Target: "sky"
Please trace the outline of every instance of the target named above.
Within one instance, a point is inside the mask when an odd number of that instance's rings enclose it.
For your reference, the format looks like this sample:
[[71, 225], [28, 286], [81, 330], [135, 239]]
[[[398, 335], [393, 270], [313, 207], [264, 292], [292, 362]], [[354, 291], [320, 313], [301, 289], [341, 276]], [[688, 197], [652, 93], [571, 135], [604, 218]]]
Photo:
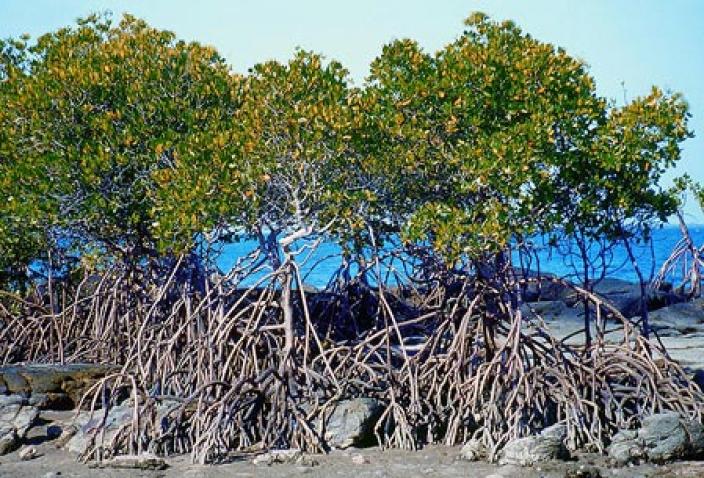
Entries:
[[[649, 92], [651, 85], [683, 93], [690, 106], [690, 126], [696, 136], [685, 143], [682, 160], [676, 170], [667, 176], [663, 185], [679, 174], [686, 173], [704, 183], [704, 0], [357, 0], [351, 1], [308, 0], [0, 0], [0, 38], [26, 33], [35, 36], [71, 23], [77, 18], [93, 12], [111, 11], [117, 16], [128, 12], [145, 19], [155, 27], [172, 30], [181, 38], [213, 45], [237, 71], [243, 72], [256, 63], [271, 59], [286, 61], [298, 46], [344, 63], [358, 85], [368, 73], [368, 65], [380, 52], [384, 44], [399, 38], [414, 38], [429, 52], [437, 50], [461, 33], [464, 19], [473, 11], [483, 11], [498, 20], [511, 19], [536, 38], [564, 47], [570, 54], [585, 61], [596, 81], [599, 94], [614, 100], [618, 104]], [[685, 207], [688, 220], [704, 224], [704, 215], [691, 199]]]

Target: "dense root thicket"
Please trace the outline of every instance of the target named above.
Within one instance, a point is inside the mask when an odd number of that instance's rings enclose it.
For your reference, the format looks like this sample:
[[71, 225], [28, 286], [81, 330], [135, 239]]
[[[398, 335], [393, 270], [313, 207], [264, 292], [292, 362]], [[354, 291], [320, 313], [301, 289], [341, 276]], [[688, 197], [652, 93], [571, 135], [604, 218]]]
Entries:
[[127, 398], [135, 410], [133, 421], [108, 442], [98, 428], [85, 460], [148, 450], [161, 454], [190, 452], [197, 463], [225, 460], [231, 452], [293, 447], [314, 451], [327, 451], [323, 419], [339, 400], [356, 397], [375, 397], [387, 406], [375, 429], [380, 446], [414, 448], [433, 442], [453, 445], [475, 437], [486, 444], [492, 459], [508, 440], [531, 434], [558, 421], [567, 423], [569, 447], [602, 451], [617, 428], [631, 426], [645, 415], [671, 409], [700, 420], [704, 411], [704, 395], [658, 344], [645, 339], [634, 325], [598, 297], [575, 287], [575, 292], [589, 300], [595, 313], [593, 339], [589, 346], [556, 337], [538, 316], [524, 317], [516, 301], [528, 280], [539, 282], [545, 278], [524, 279], [508, 268], [487, 279], [471, 275], [431, 274], [395, 287], [369, 285], [394, 283], [377, 263], [367, 267], [365, 275], [342, 274], [323, 292], [304, 288], [297, 262], [285, 261], [278, 269], [266, 271], [258, 254], [242, 259], [229, 274], [198, 281], [184, 258], [160, 281], [113, 270], [85, 278], [74, 294], [53, 301], [5, 296], [0, 303], [3, 325], [0, 335], [0, 356], [3, 363], [23, 361], [56, 362], [96, 361], [122, 364], [122, 372], [105, 378], [85, 397], [97, 413]]

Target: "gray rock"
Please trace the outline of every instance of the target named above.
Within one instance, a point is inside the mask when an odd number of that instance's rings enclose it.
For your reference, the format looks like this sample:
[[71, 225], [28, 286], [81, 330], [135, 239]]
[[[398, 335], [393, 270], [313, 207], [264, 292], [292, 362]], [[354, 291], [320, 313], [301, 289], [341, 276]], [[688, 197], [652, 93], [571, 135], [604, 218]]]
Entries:
[[695, 384], [704, 392], [704, 369], [699, 369], [694, 372], [692, 379]]
[[355, 398], [337, 403], [325, 421], [325, 439], [330, 446], [341, 448], [346, 448], [352, 446], [361, 446], [374, 442], [374, 428], [376, 423], [383, 411], [383, 404], [378, 400], [371, 398]]
[[22, 401], [8, 401], [6, 402], [11, 404], [0, 407], [0, 455], [8, 453], [19, 446], [30, 428], [35, 422], [39, 414], [39, 410], [34, 407], [24, 405]]
[[50, 392], [48, 393], [33, 393], [28, 400], [28, 404], [44, 410], [60, 410], [71, 409], [74, 404], [73, 400], [65, 393], [58, 393]]
[[20, 443], [20, 439], [13, 427], [0, 427], [0, 456], [8, 453], [19, 447]]
[[32, 446], [28, 446], [20, 450], [19, 454], [18, 454], [20, 459], [24, 461], [28, 461], [38, 457], [39, 456], [40, 456], [38, 451], [36, 447]]
[[689, 448], [689, 438], [685, 428], [681, 422], [679, 414], [675, 413], [664, 413], [647, 417], [643, 420], [638, 436], [644, 442], [648, 459], [654, 462], [664, 462], [677, 458], [686, 456]]
[[531, 318], [537, 315], [548, 321], [561, 320], [579, 320], [582, 313], [582, 309], [575, 307], [570, 307], [562, 301], [538, 301], [521, 305], [521, 310], [523, 317]]
[[595, 283], [593, 291], [605, 299], [626, 317], [634, 317], [640, 315], [641, 311], [641, 303], [640, 305], [641, 296], [640, 285], [615, 278], [605, 278], [596, 284]]
[[616, 278], [607, 277], [595, 283], [592, 290], [602, 296], [607, 296], [625, 294], [640, 293], [639, 285], [628, 281]]
[[117, 456], [100, 464], [101, 467], [121, 469], [156, 470], [162, 470], [168, 467], [164, 459], [152, 454], [145, 453], [141, 455], [125, 455]]
[[540, 436], [555, 439], [564, 442], [567, 438], [568, 433], [567, 426], [561, 423], [559, 423], [546, 428], [541, 431]]
[[0, 409], [8, 406], [15, 405], [28, 405], [28, 399], [20, 395], [0, 395]]
[[[96, 440], [102, 438], [104, 443], [109, 443], [121, 428], [131, 422], [134, 417], [134, 407], [129, 401], [117, 406], [110, 407], [106, 416], [103, 410], [97, 410], [92, 413], [88, 411], [80, 411], [68, 425], [64, 427], [62, 434], [57, 441], [57, 446], [65, 448], [70, 452], [81, 455], [89, 451], [92, 447], [100, 445]], [[158, 404], [156, 408], [156, 421], [168, 428], [168, 421], [167, 414], [175, 408], [181, 405], [181, 402], [166, 400]]]
[[704, 426], [703, 424], [693, 420], [685, 420], [682, 422], [689, 439], [689, 455], [694, 458], [701, 458], [704, 454]]
[[581, 465], [568, 469], [565, 474], [565, 478], [602, 478], [601, 472], [599, 468], [589, 465]]
[[79, 429], [76, 425], [71, 424], [69, 425], [61, 426], [59, 434], [54, 445], [57, 448], [62, 448], [66, 447], [70, 440], [78, 433]]
[[701, 423], [681, 417], [677, 412], [667, 412], [649, 416], [643, 419], [640, 428], [636, 430], [626, 430], [620, 431], [612, 438], [612, 442], [607, 449], [609, 456], [616, 462], [620, 464], [626, 464], [635, 462], [639, 460], [661, 463], [677, 459], [685, 459], [698, 456], [704, 453], [704, 427]]
[[[546, 301], [561, 301], [568, 297], [569, 293], [569, 289], [558, 282], [551, 280], [552, 275], [543, 273], [541, 278], [527, 284], [523, 291], [523, 300], [527, 302]], [[538, 273], [534, 271], [528, 271], [527, 278], [536, 278]]]
[[258, 455], [252, 459], [252, 464], [259, 466], [270, 466], [274, 464], [289, 464], [298, 463], [303, 456], [302, 452], [297, 449], [289, 449], [285, 450], [273, 450], [269, 452]]
[[357, 465], [361, 465], [370, 464], [371, 462], [369, 456], [364, 455], [360, 454], [356, 454], [352, 456], [352, 462]]
[[555, 425], [544, 430], [540, 434], [514, 440], [507, 443], [500, 453], [499, 462], [502, 465], [532, 466], [539, 463], [549, 461], [569, 458], [569, 452], [564, 443], [566, 436], [566, 427], [563, 425]]
[[70, 401], [69, 406], [78, 404], [84, 393], [101, 378], [110, 373], [120, 369], [116, 365], [98, 364], [74, 363], [76, 364], [45, 364], [13, 365], [0, 367], [0, 385], [4, 386], [9, 393], [30, 395], [35, 394], [62, 394], [60, 395], [47, 395], [48, 397], [61, 398], [65, 395]]
[[478, 461], [483, 459], [487, 457], [487, 452], [486, 448], [482, 442], [475, 439], [471, 439], [463, 446], [460, 452], [461, 459], [468, 461]]
[[[597, 282], [593, 287], [593, 292], [600, 296], [617, 309], [626, 317], [633, 317], [640, 314], [640, 285], [619, 279], [607, 277]], [[569, 307], [577, 306], [581, 300], [577, 293], [570, 289], [563, 293], [560, 298], [566, 302]], [[649, 303], [660, 292], [653, 293], [653, 297], [648, 299]]]
[[704, 336], [704, 301], [698, 299], [693, 301], [675, 304], [654, 311], [649, 314], [650, 323], [660, 336], [697, 335]]
[[93, 413], [87, 412], [80, 412], [75, 418], [73, 422], [75, 433], [66, 443], [65, 447], [68, 451], [81, 455], [89, 451], [92, 446], [96, 445], [95, 440], [101, 436], [106, 443], [112, 439], [122, 426], [128, 423], [133, 419], [134, 413], [134, 408], [128, 405], [123, 405], [110, 408], [106, 417], [101, 409]]
[[611, 443], [607, 449], [608, 456], [618, 464], [624, 465], [636, 461], [645, 457], [645, 446], [643, 440], [639, 439], [637, 431], [629, 430], [621, 430], [612, 437]]

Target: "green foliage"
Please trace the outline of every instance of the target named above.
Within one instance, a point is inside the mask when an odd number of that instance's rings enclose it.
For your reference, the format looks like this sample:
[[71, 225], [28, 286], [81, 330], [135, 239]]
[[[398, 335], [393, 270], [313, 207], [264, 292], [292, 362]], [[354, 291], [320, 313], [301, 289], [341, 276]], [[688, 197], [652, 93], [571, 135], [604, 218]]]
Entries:
[[21, 45], [4, 62], [6, 71], [0, 98], [0, 129], [2, 136], [2, 189], [10, 199], [0, 206], [0, 240], [5, 248], [15, 248], [7, 242], [14, 228], [22, 228], [21, 223], [38, 224], [39, 230], [72, 242], [80, 250], [97, 249], [108, 255], [134, 260], [153, 254], [156, 248], [151, 225], [158, 221], [157, 184], [153, 178], [175, 162], [174, 152], [185, 144], [192, 144], [191, 135], [231, 114], [233, 101], [232, 78], [223, 61], [212, 48], [176, 40], [173, 33], [152, 29], [143, 21], [127, 16], [115, 27], [108, 18], [95, 16], [81, 21], [77, 26], [41, 36], [33, 46]]
[[236, 84], [240, 105], [228, 120], [196, 135], [192, 143], [178, 149], [179, 159], [174, 170], [164, 174], [163, 180], [179, 185], [172, 190], [162, 189], [166, 193], [161, 199], [170, 221], [166, 229], [185, 231], [184, 240], [188, 240], [194, 223], [205, 225], [204, 232], [220, 225], [234, 228], [243, 234], [254, 235], [264, 232], [276, 236], [302, 230], [313, 232], [341, 227], [342, 215], [339, 208], [347, 203], [346, 176], [348, 172], [350, 113], [348, 105], [347, 72], [336, 62], [323, 64], [321, 56], [300, 50], [287, 65], [272, 61], [254, 66], [250, 75]]
[[663, 219], [676, 208], [675, 193], [657, 186], [662, 174], [679, 160], [681, 142], [689, 136], [687, 106], [680, 96], [657, 91], [617, 109], [598, 96], [586, 66], [560, 49], [532, 38], [510, 22], [497, 23], [478, 13], [466, 20], [466, 32], [434, 54], [425, 53], [413, 40], [401, 40], [385, 45], [362, 89], [349, 88], [347, 72], [337, 61], [326, 62], [314, 53], [298, 51], [288, 63], [270, 62], [256, 65], [247, 76], [233, 75], [213, 48], [185, 42], [127, 15], [116, 26], [106, 17], [94, 16], [39, 38], [33, 45], [25, 38], [0, 42], [0, 271], [20, 270], [55, 245], [57, 238], [67, 241], [85, 258], [88, 251], [129, 261], [189, 250], [197, 237], [230, 231], [249, 236], [268, 234], [278, 241], [290, 234], [325, 234], [355, 248], [400, 232], [407, 241], [429, 242], [450, 262], [462, 257], [481, 259], [530, 234], [560, 230], [568, 234], [617, 235], [626, 223], [640, 225]]
[[480, 13], [468, 18], [464, 34], [432, 56], [422, 52], [415, 42], [403, 39], [386, 46], [374, 63], [365, 93], [370, 107], [365, 110], [369, 141], [375, 148], [367, 153], [383, 183], [378, 194], [386, 199], [388, 209], [398, 214], [395, 220], [409, 241], [428, 240], [451, 261], [466, 253], [472, 258], [503, 249], [511, 240], [564, 227], [569, 234], [576, 226], [590, 229], [595, 235], [613, 232], [621, 221], [662, 218], [673, 211], [673, 198], [658, 189], [657, 182], [664, 170], [673, 166], [679, 155], [679, 143], [688, 137], [686, 107], [678, 95], [667, 96], [657, 91], [620, 109], [609, 108], [607, 102], [596, 95], [594, 83], [583, 64], [562, 51], [524, 34], [511, 22], [495, 23]]

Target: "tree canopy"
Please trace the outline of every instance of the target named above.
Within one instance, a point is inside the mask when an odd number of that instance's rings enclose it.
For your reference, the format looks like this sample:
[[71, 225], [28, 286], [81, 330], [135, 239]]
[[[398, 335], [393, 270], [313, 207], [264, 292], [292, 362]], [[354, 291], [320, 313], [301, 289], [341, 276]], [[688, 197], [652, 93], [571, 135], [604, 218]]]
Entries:
[[429, 243], [450, 262], [462, 257], [481, 258], [529, 235], [560, 230], [570, 235], [577, 229], [596, 236], [617, 234], [625, 223], [663, 220], [677, 208], [673, 194], [659, 187], [660, 176], [680, 159], [680, 143], [689, 136], [687, 105], [679, 94], [666, 94], [658, 89], [619, 108], [598, 95], [586, 65], [559, 48], [535, 39], [510, 22], [496, 22], [477, 12], [467, 19], [464, 33], [432, 55], [412, 40], [396, 40], [383, 48], [362, 88], [352, 88], [342, 64], [299, 50], [288, 63], [260, 63], [244, 75], [233, 73], [213, 48], [186, 42], [128, 15], [115, 25], [108, 17], [94, 16], [30, 42], [27, 37], [0, 43], [0, 183], [4, 197], [0, 209], [0, 270], [19, 270], [59, 243], [85, 257], [91, 252], [132, 261], [187, 251], [198, 238], [223, 229], [254, 237], [265, 231], [280, 239], [294, 233], [333, 235], [342, 245], [364, 245], [373, 235], [402, 235], [407, 242]]
[[[142, 20], [127, 15], [115, 26], [107, 17], [92, 16], [66, 28], [42, 36], [31, 47], [25, 42], [6, 43], [0, 99], [0, 163], [3, 192], [8, 200], [3, 202], [0, 217], [2, 244], [0, 256], [22, 260], [61, 240], [63, 249], [72, 249], [84, 254], [92, 250], [104, 255], [130, 261], [154, 255], [157, 249], [154, 224], [158, 224], [160, 211], [157, 201], [160, 187], [156, 177], [174, 164], [176, 151], [194, 143], [190, 136], [232, 114], [236, 81], [220, 57], [212, 48], [176, 40], [174, 34], [151, 28]], [[23, 253], [25, 237], [35, 238], [32, 254]]]
[[372, 65], [372, 73], [365, 91], [370, 105], [366, 111], [372, 147], [369, 157], [385, 180], [383, 190], [409, 239], [427, 239], [450, 257], [501, 249], [511, 240], [562, 228], [571, 234], [575, 227], [586, 227], [597, 235], [615, 232], [616, 221], [663, 219], [676, 208], [672, 196], [657, 185], [662, 173], [679, 159], [679, 143], [688, 137], [686, 104], [679, 95], [667, 95], [656, 89], [648, 96], [617, 109], [596, 94], [595, 84], [585, 65], [557, 47], [537, 41], [510, 22], [496, 23], [479, 13], [468, 18], [464, 34], [434, 55], [425, 54], [411, 39], [388, 44]]

